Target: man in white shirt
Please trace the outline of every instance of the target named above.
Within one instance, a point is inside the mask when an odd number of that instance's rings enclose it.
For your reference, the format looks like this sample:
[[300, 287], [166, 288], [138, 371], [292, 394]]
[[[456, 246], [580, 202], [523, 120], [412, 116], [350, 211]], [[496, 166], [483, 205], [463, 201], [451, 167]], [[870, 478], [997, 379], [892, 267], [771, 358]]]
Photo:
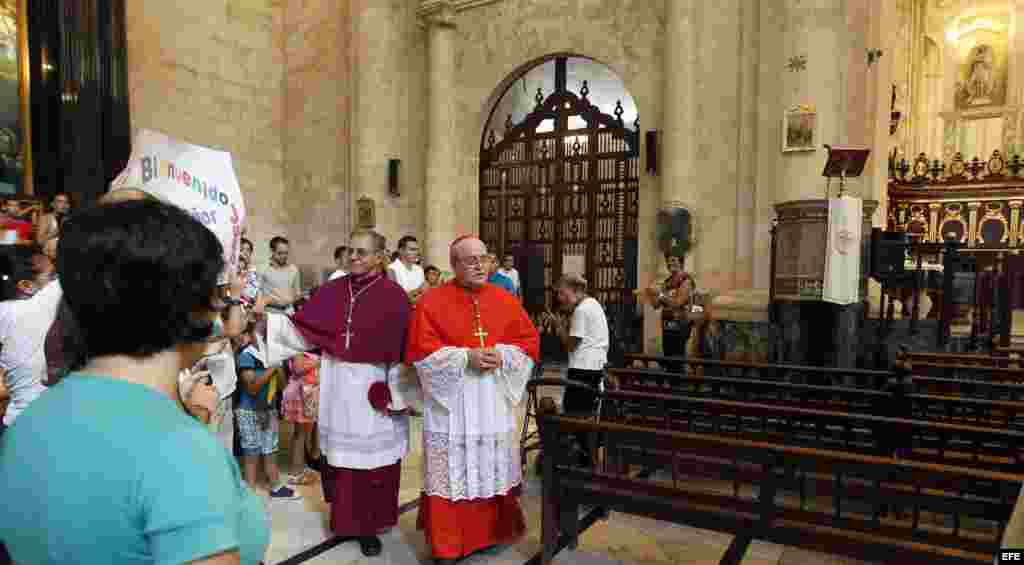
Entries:
[[348, 246], [338, 246], [334, 252], [334, 259], [337, 269], [330, 275], [328, 280], [332, 281], [347, 275], [347, 266], [349, 257]]
[[503, 258], [502, 267], [498, 269], [498, 272], [511, 280], [513, 284], [515, 291], [514, 293], [518, 296], [522, 295], [520, 283], [520, 279], [518, 271], [514, 267], [514, 255], [506, 253]]
[[[597, 388], [601, 380], [606, 362], [609, 345], [609, 332], [606, 316], [603, 308], [597, 300], [587, 295], [587, 281], [579, 275], [566, 275], [559, 282], [557, 288], [558, 300], [572, 314], [566, 323], [557, 324], [559, 335], [569, 354], [569, 366], [567, 376], [569, 380]], [[586, 391], [572, 388], [566, 389], [563, 399], [563, 411], [567, 413], [584, 414], [592, 414], [596, 408], [596, 396]]]
[[398, 283], [408, 295], [411, 302], [415, 302], [425, 290], [425, 275], [422, 267], [418, 264], [420, 249], [418, 241], [415, 237], [407, 235], [401, 238], [398, 245], [398, 257], [387, 269], [387, 277]]

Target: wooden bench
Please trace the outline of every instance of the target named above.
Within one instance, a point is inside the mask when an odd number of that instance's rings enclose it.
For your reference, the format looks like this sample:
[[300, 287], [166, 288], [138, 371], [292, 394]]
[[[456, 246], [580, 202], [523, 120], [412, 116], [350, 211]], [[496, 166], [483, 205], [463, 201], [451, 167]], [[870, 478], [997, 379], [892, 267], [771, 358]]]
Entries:
[[1024, 400], [1024, 384], [1008, 383], [937, 377], [919, 376], [911, 376], [913, 389], [922, 393], [951, 397], [968, 397], [1019, 402]]
[[[550, 563], [560, 546], [575, 547], [582, 528], [609, 509], [736, 535], [720, 563], [739, 564], [753, 539], [864, 559], [903, 564], [991, 564], [1024, 476], [767, 443], [608, 422], [595, 422], [551, 413], [550, 407], [538, 416], [546, 454], [543, 465], [542, 564]], [[670, 462], [669, 476], [644, 476], [621, 466], [622, 452], [659, 453], [659, 460]], [[568, 438], [580, 433], [602, 436], [606, 444], [595, 465], [580, 465], [571, 452]], [[731, 492], [693, 473], [703, 463], [734, 484]], [[596, 506], [581, 523], [579, 509], [583, 504]], [[888, 505], [900, 505], [905, 513], [885, 512]], [[803, 495], [809, 491], [819, 495], [812, 499]]]
[[996, 352], [992, 354], [976, 353], [951, 353], [929, 352], [917, 352], [905, 350], [897, 354], [897, 360], [915, 363], [920, 362], [934, 364], [962, 365], [985, 367], [1004, 367], [1019, 366], [1021, 361], [1016, 354], [1012, 355], [1008, 352]]
[[909, 370], [912, 375], [981, 381], [1024, 384], [1024, 368], [1018, 367], [1002, 367], [961, 364], [921, 362], [909, 362]]
[[662, 367], [672, 364], [684, 364], [690, 367], [690, 373], [708, 376], [722, 376], [741, 377], [794, 382], [808, 382], [812, 384], [828, 384], [880, 389], [892, 372], [851, 368], [820, 367], [814, 366], [728, 361], [690, 357], [670, 357], [657, 355], [627, 354], [623, 357], [627, 365], [638, 363], [647, 365], [655, 363]]
[[1024, 472], [1024, 432], [1012, 430], [794, 407], [663, 394], [608, 391], [603, 396], [605, 407], [602, 419], [630, 425], [654, 426], [664, 429], [694, 433], [724, 435], [757, 441], [839, 450], [884, 456], [896, 455], [911, 460], [1011, 472]]
[[[1011, 472], [1024, 471], [1024, 431], [815, 409], [694, 397], [690, 396], [609, 390], [600, 395], [601, 419], [629, 425], [656, 426], [660, 428], [691, 433], [724, 435], [751, 440], [847, 451], [889, 457], [896, 455], [911, 460]], [[539, 386], [583, 386], [563, 379], [546, 379], [531, 380], [528, 387], [533, 398]]]
[[[908, 393], [902, 388], [893, 390], [904, 376], [893, 373], [894, 386], [885, 391], [857, 388], [811, 385], [767, 380], [675, 374], [648, 369], [608, 369], [609, 378], [619, 390], [653, 393], [664, 393], [787, 406], [900, 417], [990, 427], [1009, 427], [1024, 428], [1024, 401], [1018, 401]], [[662, 384], [666, 379], [671, 387], [667, 390]]]

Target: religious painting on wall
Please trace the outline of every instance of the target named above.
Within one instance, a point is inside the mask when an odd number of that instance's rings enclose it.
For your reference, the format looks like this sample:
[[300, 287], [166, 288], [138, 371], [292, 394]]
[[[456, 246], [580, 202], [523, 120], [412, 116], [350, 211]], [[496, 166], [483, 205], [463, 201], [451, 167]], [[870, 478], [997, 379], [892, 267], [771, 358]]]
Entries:
[[362, 229], [371, 229], [375, 227], [375, 210], [374, 201], [367, 197], [362, 197], [356, 201], [356, 225]]
[[799, 106], [786, 111], [783, 121], [783, 152], [810, 151], [815, 151], [816, 145], [817, 114], [812, 107], [804, 106]]
[[977, 32], [960, 42], [958, 49], [961, 61], [955, 88], [955, 98], [957, 107], [961, 109], [989, 106], [1002, 106], [1005, 102], [1007, 78], [1007, 46], [1005, 37], [998, 34]]
[[26, 14], [21, 13], [24, 9], [24, 0], [0, 0], [0, 195], [22, 195], [31, 194], [31, 171], [31, 164], [28, 129], [28, 102]]

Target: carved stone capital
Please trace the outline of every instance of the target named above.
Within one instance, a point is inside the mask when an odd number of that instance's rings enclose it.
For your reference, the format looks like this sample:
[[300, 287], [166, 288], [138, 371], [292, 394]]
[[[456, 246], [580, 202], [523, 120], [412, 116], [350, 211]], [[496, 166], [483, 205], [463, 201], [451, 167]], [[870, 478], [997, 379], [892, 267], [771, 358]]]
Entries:
[[418, 24], [423, 28], [429, 28], [430, 26], [449, 27], [455, 27], [455, 17], [457, 10], [457, 6], [455, 0], [423, 0], [417, 10]]

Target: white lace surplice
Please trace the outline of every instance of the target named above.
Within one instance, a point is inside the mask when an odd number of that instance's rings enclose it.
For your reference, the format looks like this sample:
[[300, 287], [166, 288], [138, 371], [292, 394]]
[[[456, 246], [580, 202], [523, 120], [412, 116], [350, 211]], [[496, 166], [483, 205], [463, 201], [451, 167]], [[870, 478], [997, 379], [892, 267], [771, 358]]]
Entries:
[[518, 347], [498, 344], [496, 348], [502, 356], [502, 368], [482, 374], [468, 367], [468, 350], [464, 348], [443, 347], [415, 365], [419, 373], [424, 395], [424, 490], [428, 496], [438, 496], [453, 501], [488, 498], [506, 494], [521, 483], [522, 477], [515, 407], [521, 402], [534, 362]]
[[[377, 382], [398, 382], [400, 365], [370, 364], [342, 362], [331, 356], [323, 355], [321, 363], [320, 374], [320, 399], [318, 425], [321, 449], [331, 466], [352, 469], [374, 469], [396, 463], [409, 451], [409, 416], [385, 416], [374, 410], [369, 403], [368, 392], [371, 385]], [[275, 367], [297, 354], [312, 349], [286, 316], [268, 313], [266, 346], [261, 352], [267, 367]]]

